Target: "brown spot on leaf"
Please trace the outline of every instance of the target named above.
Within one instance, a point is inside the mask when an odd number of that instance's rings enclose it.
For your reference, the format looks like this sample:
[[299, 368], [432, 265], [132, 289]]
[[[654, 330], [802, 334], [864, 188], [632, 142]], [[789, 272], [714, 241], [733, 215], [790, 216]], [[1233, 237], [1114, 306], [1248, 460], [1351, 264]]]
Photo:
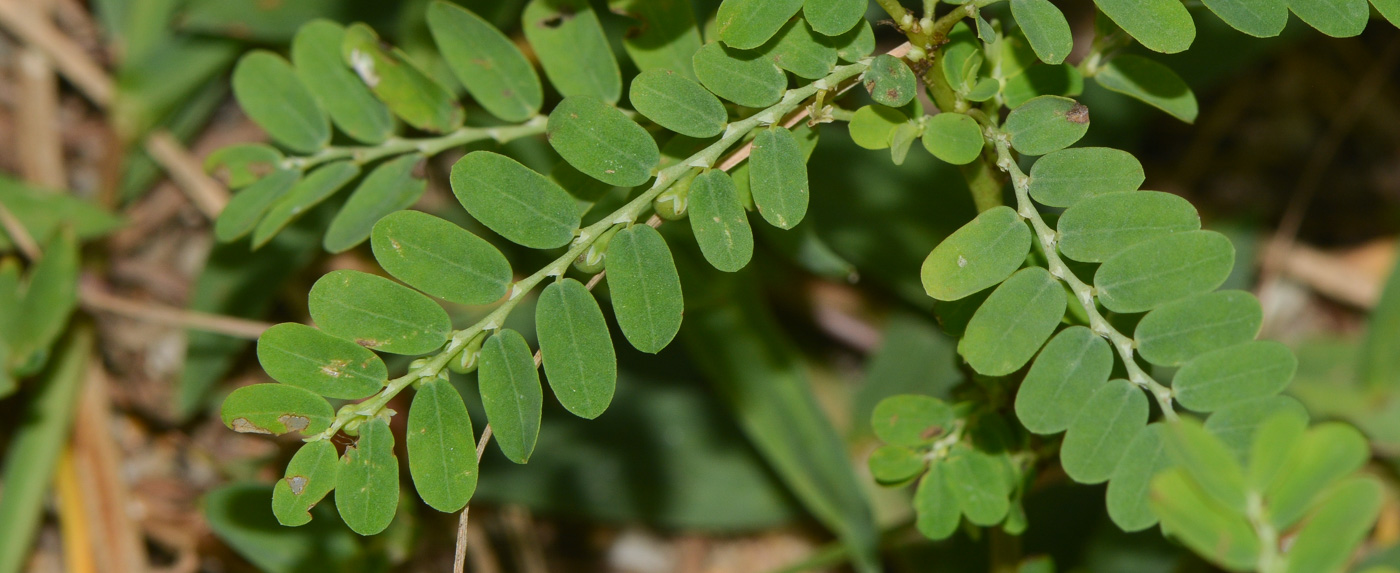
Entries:
[[231, 426], [234, 431], [241, 433], [272, 434], [272, 432], [268, 430], [255, 425], [245, 418], [237, 418], [232, 421]]
[[896, 88], [891, 88], [886, 90], [885, 94], [887, 99], [894, 101], [901, 99], [900, 95], [900, 91]]
[[1066, 119], [1072, 123], [1081, 124], [1088, 124], [1090, 120], [1088, 107], [1080, 103], [1076, 103], [1066, 114]]
[[305, 430], [309, 425], [310, 419], [304, 416], [289, 414], [284, 414], [278, 417], [278, 421], [285, 425], [288, 431], [295, 431], [299, 432]]
[[921, 438], [927, 440], [940, 436], [944, 433], [944, 429], [941, 426], [935, 425], [927, 428], [920, 433]]
[[294, 495], [301, 495], [303, 492], [308, 482], [308, 477], [298, 475], [285, 478], [291, 490]]
[[547, 28], [554, 29], [559, 27], [568, 21], [574, 18], [575, 14], [571, 8], [563, 7], [557, 15], [541, 20], [540, 25]]

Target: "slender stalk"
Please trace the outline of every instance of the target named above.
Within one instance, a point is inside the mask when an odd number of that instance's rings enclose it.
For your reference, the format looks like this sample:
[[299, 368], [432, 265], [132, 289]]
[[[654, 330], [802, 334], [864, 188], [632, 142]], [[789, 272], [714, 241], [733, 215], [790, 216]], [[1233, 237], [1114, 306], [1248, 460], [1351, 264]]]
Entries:
[[342, 159], [348, 159], [358, 164], [363, 164], [382, 158], [414, 152], [430, 156], [449, 149], [480, 141], [493, 140], [499, 143], [505, 143], [520, 138], [544, 133], [547, 123], [547, 116], [536, 116], [520, 124], [494, 127], [463, 127], [449, 133], [436, 137], [412, 139], [393, 137], [378, 145], [362, 146], [329, 147], [310, 156], [283, 159], [282, 167], [289, 169], [305, 170], [320, 164]]

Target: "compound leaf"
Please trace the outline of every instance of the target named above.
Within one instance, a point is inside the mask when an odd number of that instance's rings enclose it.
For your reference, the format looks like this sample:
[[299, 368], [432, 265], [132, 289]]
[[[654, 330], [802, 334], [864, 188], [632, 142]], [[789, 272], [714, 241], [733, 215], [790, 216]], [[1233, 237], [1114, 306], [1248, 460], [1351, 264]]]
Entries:
[[359, 427], [359, 438], [355, 444], [347, 448], [342, 458], [336, 481], [336, 507], [343, 520], [350, 529], [361, 535], [374, 535], [386, 529], [396, 514], [399, 498], [399, 477], [398, 460], [394, 453], [394, 436], [386, 421], [375, 417]]
[[606, 255], [607, 279], [618, 324], [627, 340], [640, 351], [654, 354], [668, 345], [680, 328], [684, 304], [681, 285], [672, 256], [664, 240], [656, 230], [647, 225], [633, 225], [617, 232], [609, 243]]
[[502, 453], [513, 462], [523, 464], [527, 462], [535, 447], [540, 425], [543, 396], [537, 369], [528, 345], [522, 336], [514, 330], [503, 329], [486, 340], [481, 349], [479, 372], [480, 393], [484, 409]]
[[494, 26], [467, 9], [445, 1], [435, 1], [428, 7], [426, 21], [434, 40], [447, 64], [475, 101], [493, 115], [507, 122], [521, 122], [536, 114], [542, 105], [543, 91], [539, 78], [530, 62], [515, 44]]
[[327, 334], [315, 328], [297, 323], [282, 323], [269, 328], [258, 338], [257, 351], [259, 362], [270, 377], [279, 382], [297, 387], [331, 398], [354, 400], [365, 398], [380, 390], [387, 380], [387, 369], [383, 361], [373, 352], [353, 342]]
[[252, 244], [255, 249], [264, 245], [274, 237], [288, 225], [310, 209], [334, 194], [360, 173], [359, 167], [349, 161], [339, 161], [319, 167], [303, 178], [270, 206], [254, 230]]
[[1048, 0], [1011, 0], [1011, 13], [1038, 57], [1047, 64], [1056, 65], [1062, 63], [1073, 47], [1073, 38], [1069, 24], [1063, 13]]
[[781, 229], [789, 229], [801, 222], [806, 213], [810, 195], [806, 164], [806, 157], [798, 141], [787, 128], [773, 127], [759, 132], [753, 142], [749, 161], [750, 169], [750, 188], [755, 205], [762, 216], [767, 222]]
[[232, 83], [234, 94], [244, 112], [276, 141], [290, 149], [304, 153], [313, 152], [329, 144], [331, 132], [328, 117], [290, 63], [280, 56], [266, 50], [256, 50], [242, 57], [234, 68]]
[[1274, 341], [1253, 341], [1231, 347], [1222, 348], [1200, 355], [1183, 365], [1174, 378], [1172, 384], [1175, 396], [1184, 407], [1197, 411], [1210, 412], [1235, 403], [1276, 395], [1290, 382], [1296, 370], [1297, 360], [1286, 346]]
[[1122, 251], [1104, 263], [1095, 274], [1094, 282], [1099, 294], [1098, 300], [1109, 310], [1122, 313], [1143, 312], [1161, 305], [1215, 289], [1227, 278], [1234, 262], [1234, 248], [1228, 238], [1213, 231], [1186, 231], [1162, 236], [1142, 242]]
[[877, 438], [889, 445], [913, 448], [926, 445], [944, 436], [951, 428], [956, 419], [956, 415], [952, 407], [943, 401], [930, 396], [911, 394], [901, 394], [886, 398], [877, 404], [872, 413], [871, 422]]
[[838, 36], [848, 32], [861, 23], [868, 3], [863, 0], [805, 0], [802, 8], [804, 20], [817, 32], [825, 36]]
[[345, 34], [345, 27], [327, 20], [316, 20], [303, 25], [292, 40], [291, 59], [300, 80], [326, 111], [334, 124], [347, 135], [363, 143], [376, 144], [383, 142], [392, 132], [394, 127], [393, 118], [389, 110], [343, 62], [341, 52]]
[[1115, 23], [1150, 50], [1166, 53], [1175, 53], [1185, 51], [1195, 39], [1196, 31], [1191, 15], [1183, 4], [1176, 0], [1094, 0], [1099, 9]]
[[1006, 494], [1008, 487], [1005, 474], [994, 458], [980, 451], [958, 445], [944, 462], [947, 487], [951, 490], [963, 513], [972, 524], [983, 526], [992, 526], [1002, 521], [1010, 509], [1010, 504]]
[[543, 249], [561, 246], [571, 241], [582, 220], [576, 201], [561, 187], [544, 176], [508, 157], [488, 151], [475, 151], [458, 160], [451, 170], [451, 186], [457, 199], [474, 218], [506, 239], [530, 248]]
[[957, 300], [1002, 282], [1021, 266], [1029, 252], [1032, 239], [1030, 229], [1011, 207], [1000, 206], [985, 211], [946, 238], [932, 251], [922, 264], [921, 279], [927, 294], [936, 300], [947, 301]]
[[629, 100], [639, 113], [665, 128], [690, 137], [703, 138], [717, 135], [723, 131], [727, 123], [727, 112], [718, 98], [693, 80], [679, 73], [664, 69], [656, 69], [643, 72], [634, 78], [630, 87]]
[[1033, 98], [1010, 112], [1004, 125], [1005, 131], [1009, 134], [1011, 146], [1025, 155], [1043, 155], [1065, 148], [1079, 140], [1087, 130], [1090, 122], [1088, 108], [1070, 98], [1046, 95]]
[[1068, 428], [1088, 400], [1109, 378], [1114, 362], [1112, 352], [1107, 342], [1087, 327], [1074, 325], [1055, 335], [1039, 354], [1027, 373], [1015, 398], [1015, 410], [1018, 418], [1027, 429], [1037, 434], [1051, 434], [1063, 431]]
[[1113, 57], [1093, 78], [1106, 89], [1134, 98], [1159, 109], [1187, 123], [1193, 123], [1198, 114], [1198, 104], [1194, 94], [1186, 83], [1169, 67], [1148, 58], [1129, 54]]
[[1012, 373], [1024, 366], [1045, 343], [1063, 318], [1067, 305], [1064, 286], [1042, 267], [1030, 267], [1015, 273], [997, 288], [974, 314], [958, 346], [958, 351], [977, 372], [990, 376], [1000, 376]]
[[1368, 3], [1364, 0], [1289, 0], [1289, 9], [1306, 23], [1324, 34], [1335, 37], [1350, 37], [1359, 35], [1366, 28], [1370, 15]]
[[1148, 421], [1149, 409], [1148, 401], [1142, 390], [1127, 380], [1115, 379], [1099, 387], [1084, 405], [1080, 413], [1069, 426], [1061, 446], [1061, 462], [1066, 473], [1077, 482], [1088, 484], [1100, 483], [1110, 478], [1136, 436]]
[[1108, 514], [1115, 524], [1126, 532], [1141, 531], [1157, 523], [1158, 519], [1149, 506], [1151, 480], [1157, 474], [1171, 467], [1171, 460], [1164, 441], [1164, 433], [1169, 429], [1161, 423], [1153, 423], [1141, 428], [1131, 442], [1122, 458], [1112, 473], [1106, 490], [1106, 503]]
[[1103, 262], [1129, 247], [1152, 238], [1173, 233], [1200, 229], [1200, 219], [1193, 205], [1185, 199], [1173, 194], [1153, 191], [1125, 191], [1098, 195], [1078, 202], [1063, 213], [1056, 224], [1060, 251], [1071, 259], [1084, 262]]
[[701, 251], [707, 261], [717, 269], [726, 272], [735, 272], [747, 265], [752, 256], [754, 245], [753, 235], [736, 186], [727, 173], [719, 170], [712, 170], [701, 174], [691, 182], [688, 199], [691, 227]]
[[417, 494], [431, 507], [441, 512], [456, 512], [465, 507], [477, 487], [478, 469], [472, 425], [468, 412], [458, 391], [446, 379], [432, 379], [418, 387], [410, 407], [405, 434], [409, 468]]
[[614, 186], [629, 187], [640, 185], [651, 178], [653, 169], [660, 161], [659, 148], [647, 131], [616, 108], [600, 99], [590, 96], [573, 96], [559, 103], [549, 116], [547, 135], [550, 145], [571, 165], [587, 175]]
[[375, 350], [397, 354], [422, 354], [435, 350], [445, 342], [451, 330], [449, 317], [442, 307], [424, 295], [388, 279], [353, 270], [335, 270], [321, 277], [313, 286], [309, 295], [309, 312], [316, 324], [327, 333]]
[[776, 34], [803, 6], [803, 0], [724, 0], [719, 7], [716, 16], [716, 28], [719, 38], [728, 46], [739, 49], [750, 49], [760, 47]]
[[384, 217], [374, 227], [371, 238], [371, 245], [376, 259], [385, 271], [402, 281], [427, 294], [460, 304], [481, 305], [496, 301], [504, 295], [512, 280], [511, 267], [506, 258], [491, 244], [457, 225], [440, 218], [417, 211], [399, 211]]
[[949, 478], [946, 474], [948, 463], [944, 461], [933, 462], [917, 488], [914, 500], [914, 508], [917, 516], [916, 527], [924, 536], [935, 540], [948, 538], [956, 531], [961, 520], [962, 509]]
[[837, 63], [838, 57], [836, 48], [832, 46], [827, 38], [818, 36], [804, 19], [794, 19], [786, 24], [778, 33], [773, 42], [763, 50], [780, 68], [791, 72], [801, 78], [813, 80], [819, 79], [831, 72]]
[[283, 478], [273, 486], [272, 509], [279, 523], [286, 526], [299, 526], [311, 522], [310, 509], [322, 500], [335, 486], [339, 467], [337, 450], [330, 440], [320, 440], [307, 443], [300, 447], [288, 464]]
[[901, 59], [888, 54], [883, 54], [876, 57], [862, 76], [863, 85], [873, 100], [877, 103], [891, 107], [900, 107], [911, 102], [917, 89], [917, 80], [907, 64]]
[[556, 397], [567, 410], [583, 418], [592, 419], [604, 412], [613, 398], [617, 377], [616, 357], [606, 322], [598, 303], [583, 284], [573, 279], [563, 279], [549, 285], [541, 292], [535, 311], [536, 329], [546, 378]]
[[346, 29], [341, 50], [343, 60], [391, 111], [411, 126], [429, 132], [444, 133], [459, 127], [465, 118], [465, 112], [453, 94], [419, 68], [400, 50], [385, 51], [377, 34], [368, 25], [357, 23]]
[[559, 93], [567, 98], [574, 96], [592, 96], [608, 103], [616, 103], [621, 95], [622, 81], [619, 67], [597, 16], [587, 0], [532, 0], [525, 8], [521, 16], [522, 28], [528, 41], [538, 57], [547, 77]]
[[283, 384], [254, 384], [236, 389], [224, 400], [221, 410], [221, 418], [225, 425], [236, 432], [280, 435], [296, 431], [308, 436], [319, 433], [328, 428], [334, 416], [331, 406], [325, 399], [307, 390]]
[[1261, 38], [1277, 36], [1286, 26], [1288, 19], [1288, 0], [1203, 0], [1205, 5], [1230, 26], [1247, 34]]
[[1262, 309], [1259, 302], [1252, 294], [1242, 291], [1227, 290], [1200, 294], [1160, 306], [1147, 314], [1137, 325], [1134, 336], [1138, 353], [1150, 363], [1165, 366], [1178, 366], [1199, 355], [1217, 349], [1229, 347], [1252, 340], [1258, 333], [1262, 323]]
[[1145, 179], [1145, 173], [1139, 161], [1130, 153], [1116, 149], [1096, 147], [1066, 149], [1047, 154], [1035, 162], [1030, 171], [1029, 192], [1032, 198], [1045, 205], [1053, 207], [1070, 207], [1087, 198], [1108, 193], [1137, 190]]
[[374, 226], [381, 218], [391, 213], [407, 208], [417, 202], [426, 189], [426, 181], [414, 173], [424, 158], [416, 154], [408, 154], [385, 162], [379, 165], [364, 178], [350, 195], [345, 204], [332, 220], [323, 238], [323, 249], [336, 254], [351, 249], [370, 237]]
[[702, 85], [717, 96], [742, 106], [754, 108], [769, 106], [779, 101], [787, 87], [787, 78], [783, 71], [770, 59], [760, 53], [734, 49], [717, 42], [712, 42], [705, 45], [694, 54], [692, 61], [695, 73]]
[[977, 159], [981, 154], [984, 144], [981, 128], [977, 121], [968, 115], [957, 113], [940, 113], [928, 119], [922, 138], [923, 145], [929, 152], [939, 159], [954, 165], [965, 165]]
[[294, 170], [278, 169], [233, 195], [215, 222], [214, 230], [215, 238], [221, 242], [232, 242], [252, 232], [265, 213], [297, 183], [302, 173]]
[[1321, 501], [1293, 540], [1287, 554], [1287, 573], [1321, 572], [1342, 570], [1379, 516], [1384, 498], [1383, 486], [1373, 477], [1354, 477], [1338, 485]]

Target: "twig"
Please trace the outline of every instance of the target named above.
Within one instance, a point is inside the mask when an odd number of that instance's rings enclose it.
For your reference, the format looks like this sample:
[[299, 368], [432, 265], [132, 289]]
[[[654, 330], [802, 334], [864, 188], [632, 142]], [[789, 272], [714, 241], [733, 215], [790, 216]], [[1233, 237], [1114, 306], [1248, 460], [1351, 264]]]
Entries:
[[129, 496], [121, 473], [120, 448], [112, 436], [112, 418], [107, 376], [100, 361], [90, 363], [85, 385], [81, 393], [72, 439], [74, 454], [86, 510], [91, 524], [94, 554], [104, 573], [140, 573], [149, 570], [139, 528], [128, 513]]
[[[464, 568], [468, 535], [468, 526], [470, 505], [463, 508], [459, 521], [453, 569], [454, 573], [462, 573]], [[478, 468], [487, 445], [493, 433], [492, 426], [488, 423], [483, 429], [476, 448]], [[536, 352], [536, 366], [539, 366], [539, 354]]]
[[133, 301], [110, 294], [88, 281], [84, 281], [80, 286], [79, 293], [81, 304], [90, 311], [111, 313], [149, 322], [215, 333], [239, 338], [256, 339], [261, 333], [272, 325], [264, 322], [198, 312], [153, 303]]
[[150, 134], [145, 143], [145, 148], [155, 162], [165, 169], [177, 186], [208, 219], [214, 220], [228, 203], [229, 195], [225, 187], [205, 173], [200, 161], [184, 148], [176, 138], [166, 130], [162, 129]]
[[114, 92], [114, 84], [109, 75], [86, 55], [82, 47], [62, 33], [47, 19], [19, 0], [0, 0], [0, 24], [22, 40], [42, 51], [53, 63], [60, 73], [97, 105], [104, 108], [111, 104]]
[[42, 252], [32, 236], [21, 222], [0, 202], [0, 225], [11, 241], [25, 258], [32, 262], [36, 261], [42, 256]]
[[20, 93], [16, 103], [17, 136], [14, 141], [23, 143], [17, 146], [21, 174], [24, 179], [50, 189], [59, 189], [67, 187], [63, 159], [63, 152], [58, 119], [58, 80], [47, 60], [41, 53], [32, 48], [23, 48], [16, 53], [17, 82]]

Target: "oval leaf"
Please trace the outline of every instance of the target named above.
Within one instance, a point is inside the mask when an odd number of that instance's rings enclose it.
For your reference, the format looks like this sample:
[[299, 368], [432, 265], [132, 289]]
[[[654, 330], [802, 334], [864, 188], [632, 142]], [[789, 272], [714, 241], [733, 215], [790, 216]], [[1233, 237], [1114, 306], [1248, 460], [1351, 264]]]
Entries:
[[493, 115], [507, 122], [521, 122], [538, 113], [543, 100], [543, 91], [539, 78], [530, 62], [515, 44], [495, 27], [469, 10], [445, 1], [435, 1], [428, 8], [426, 20], [433, 39], [447, 64], [475, 101]]
[[319, 167], [298, 182], [268, 209], [254, 231], [252, 242], [254, 248], [259, 248], [273, 238], [284, 228], [303, 214], [337, 192], [359, 174], [359, 167], [349, 161], [339, 161]]
[[826, 36], [838, 36], [851, 30], [860, 23], [864, 21], [863, 17], [868, 3], [864, 0], [806, 0], [803, 5], [803, 17], [815, 31]]
[[577, 203], [566, 191], [544, 176], [505, 156], [485, 151], [476, 151], [466, 155], [453, 166], [450, 179], [454, 195], [473, 217], [508, 240], [531, 248], [542, 249], [562, 246], [571, 240], [581, 220]]
[[296, 431], [308, 437], [328, 429], [334, 415], [330, 405], [325, 399], [304, 389], [282, 384], [254, 384], [236, 389], [225, 399], [221, 408], [221, 418], [226, 426], [238, 432], [279, 435]]
[[388, 279], [353, 270], [337, 270], [322, 276], [313, 286], [309, 295], [309, 313], [319, 327], [328, 333], [372, 349], [397, 354], [422, 354], [440, 348], [452, 330], [449, 317], [442, 307], [423, 295]]
[[719, 99], [694, 81], [678, 73], [668, 70], [659, 69], [643, 72], [634, 78], [629, 91], [629, 100], [639, 113], [665, 128], [687, 136], [702, 138], [714, 136], [722, 132], [727, 123], [727, 112]]
[[616, 103], [621, 95], [622, 81], [619, 67], [597, 16], [587, 0], [532, 0], [525, 8], [521, 16], [522, 29], [552, 85], [563, 97], [592, 96], [609, 103]]
[[478, 471], [473, 431], [468, 412], [458, 391], [446, 379], [435, 379], [424, 382], [417, 390], [411, 404], [405, 433], [409, 467], [416, 491], [426, 504], [441, 512], [455, 512], [464, 508], [476, 490]]
[[887, 444], [904, 447], [916, 447], [925, 446], [946, 435], [956, 420], [956, 414], [950, 405], [934, 397], [914, 394], [901, 394], [882, 399], [872, 411], [871, 421], [876, 437]]
[[872, 452], [868, 460], [868, 466], [874, 479], [883, 485], [898, 485], [903, 484], [916, 477], [924, 470], [925, 462], [922, 455], [903, 447], [886, 445], [878, 448]]
[[891, 107], [900, 107], [910, 102], [913, 98], [917, 89], [917, 81], [909, 66], [901, 59], [887, 54], [883, 54], [876, 57], [862, 77], [863, 85], [875, 102]]
[[1241, 291], [1218, 291], [1199, 295], [1163, 305], [1149, 313], [1138, 323], [1134, 335], [1138, 353], [1146, 360], [1154, 364], [1166, 366], [1178, 366], [1203, 353], [1247, 342], [1257, 335], [1262, 323], [1262, 309], [1259, 302], [1252, 294]]
[[607, 279], [617, 321], [624, 335], [633, 346], [644, 352], [656, 354], [673, 339], [681, 326], [684, 304], [680, 281], [670, 252], [664, 240], [656, 230], [647, 225], [633, 225], [616, 233], [609, 243], [606, 256]]
[[1271, 396], [1281, 391], [1291, 380], [1296, 370], [1297, 360], [1286, 346], [1274, 341], [1255, 341], [1216, 350], [1200, 355], [1188, 362], [1177, 372], [1172, 384], [1176, 399], [1184, 406], [1195, 411], [1210, 412], [1235, 403]]
[[1059, 250], [1070, 259], [1085, 262], [1103, 262], [1127, 248], [1148, 239], [1177, 232], [1200, 230], [1200, 219], [1191, 203], [1177, 195], [1152, 191], [1128, 191], [1099, 195], [1079, 202], [1064, 212], [1056, 223]]
[[1067, 306], [1065, 288], [1046, 270], [1039, 267], [1030, 267], [1014, 274], [998, 287], [973, 315], [958, 346], [958, 351], [977, 372], [990, 376], [1007, 375], [1021, 368], [1032, 358], [1059, 325]]
[[1034, 98], [1011, 111], [1003, 127], [1009, 135], [1011, 146], [1025, 155], [1044, 155], [1068, 147], [1080, 139], [1088, 129], [1090, 120], [1088, 108], [1070, 98], [1046, 95]]
[[996, 460], [984, 453], [960, 445], [944, 462], [947, 484], [969, 522], [985, 527], [995, 525], [1005, 518], [1011, 506], [1006, 494], [1008, 488], [1003, 471]]
[[505, 328], [486, 340], [481, 349], [479, 372], [480, 391], [483, 407], [502, 453], [513, 462], [523, 464], [527, 462], [535, 447], [540, 425], [543, 398], [538, 372], [528, 345], [519, 333]]
[[1176, 53], [1186, 50], [1194, 40], [1196, 33], [1194, 23], [1186, 7], [1177, 0], [1094, 0], [1099, 9], [1115, 23], [1150, 50], [1166, 53]]
[[924, 536], [935, 540], [948, 538], [956, 531], [961, 521], [961, 509], [959, 501], [947, 477], [946, 462], [941, 461], [930, 464], [928, 471], [918, 486], [914, 500], [914, 508], [917, 515], [916, 527]]
[[339, 129], [356, 140], [369, 144], [380, 144], [393, 132], [394, 124], [390, 111], [342, 61], [341, 52], [346, 28], [327, 20], [316, 20], [303, 25], [292, 40], [291, 59], [299, 78], [329, 114], [330, 118]]
[[873, 29], [870, 23], [862, 18], [854, 28], [832, 39], [833, 44], [840, 60], [853, 63], [863, 59], [873, 53], [876, 44]]
[[937, 300], [946, 301], [957, 300], [1002, 282], [1021, 266], [1029, 252], [1032, 238], [1030, 230], [1012, 208], [1000, 206], [985, 211], [949, 236], [934, 249], [922, 264], [921, 275], [922, 283], [928, 295]]
[[1140, 243], [1121, 252], [1104, 263], [1095, 274], [1094, 282], [1100, 303], [1111, 311], [1123, 313], [1144, 312], [1163, 304], [1212, 290], [1221, 285], [1228, 276], [1234, 261], [1234, 248], [1226, 236], [1211, 231], [1188, 231], [1163, 236]]
[[1129, 54], [1116, 56], [1094, 76], [1095, 80], [1106, 89], [1132, 97], [1159, 109], [1187, 123], [1193, 123], [1198, 114], [1198, 104], [1194, 94], [1183, 80], [1172, 70], [1166, 66], [1150, 59]]
[[1164, 435], [1167, 448], [1176, 466], [1185, 471], [1202, 490], [1215, 501], [1230, 510], [1242, 514], [1248, 512], [1245, 476], [1241, 464], [1230, 449], [1195, 420], [1187, 419], [1174, 424]]
[[1061, 462], [1066, 473], [1077, 482], [1088, 484], [1099, 483], [1109, 479], [1137, 435], [1148, 421], [1149, 403], [1143, 391], [1127, 380], [1117, 379], [1101, 386], [1084, 405], [1080, 413], [1069, 426], [1061, 446]]
[[1056, 65], [1062, 63], [1073, 47], [1073, 38], [1069, 24], [1063, 13], [1048, 0], [1011, 0], [1012, 15], [1039, 59], [1048, 64]]
[[656, 2], [652, 0], [609, 0], [608, 5], [612, 12], [629, 16], [637, 21], [623, 33], [623, 46], [640, 71], [659, 69], [669, 69], [695, 80], [691, 59], [701, 45], [701, 37], [690, 0], [680, 0], [673, 2]]
[[1149, 506], [1150, 483], [1153, 477], [1171, 466], [1171, 458], [1166, 449], [1163, 433], [1168, 429], [1161, 423], [1153, 423], [1141, 428], [1131, 442], [1121, 460], [1113, 471], [1107, 486], [1106, 503], [1108, 513], [1113, 522], [1126, 532], [1142, 531], [1157, 523], [1158, 519]]
[[1087, 327], [1073, 326], [1062, 331], [1047, 343], [1027, 373], [1015, 398], [1015, 410], [1018, 418], [1027, 429], [1038, 434], [1052, 434], [1066, 430], [1087, 401], [1108, 379], [1114, 364], [1113, 354], [1107, 342]]
[[414, 175], [416, 170], [424, 158], [415, 154], [409, 154], [385, 162], [376, 167], [354, 190], [345, 204], [332, 220], [323, 239], [323, 248], [332, 253], [343, 252], [360, 244], [370, 236], [377, 221], [386, 215], [410, 207], [421, 197], [426, 188], [426, 180]]
[[399, 117], [411, 126], [429, 132], [444, 133], [461, 126], [466, 114], [454, 95], [419, 68], [400, 49], [386, 52], [373, 29], [364, 24], [354, 24], [346, 30], [341, 50], [344, 63], [354, 70], [364, 84]]
[[1359, 544], [1365, 539], [1380, 513], [1385, 499], [1383, 488], [1376, 478], [1359, 476], [1350, 479], [1335, 487], [1318, 505], [1289, 547], [1287, 573], [1298, 573], [1343, 570]]
[[1365, 28], [1370, 16], [1368, 3], [1364, 0], [1289, 0], [1289, 9], [1302, 20], [1322, 33], [1335, 37], [1350, 37], [1359, 35]]
[[257, 50], [244, 55], [235, 67], [232, 78], [233, 92], [244, 112], [276, 141], [290, 149], [304, 153], [312, 153], [330, 142], [330, 124], [325, 112], [288, 62], [280, 56], [264, 50]]
[[260, 364], [274, 380], [332, 398], [354, 400], [365, 398], [379, 391], [387, 380], [387, 368], [381, 359], [371, 351], [350, 341], [332, 336], [312, 327], [295, 323], [284, 323], [273, 326], [262, 333], [257, 342], [257, 353]]
[[644, 128], [634, 122], [618, 109], [595, 97], [587, 96], [568, 97], [551, 112], [547, 128], [547, 137], [551, 146], [571, 165], [587, 175], [614, 186], [629, 187], [640, 185], [651, 178], [653, 170], [661, 160], [658, 146]]
[[343, 520], [350, 529], [361, 535], [374, 535], [386, 529], [396, 514], [399, 498], [398, 461], [394, 453], [394, 436], [387, 423], [381, 419], [375, 418], [364, 423], [359, 429], [360, 436], [356, 443], [345, 450], [337, 476], [335, 505]]
[[1236, 29], [1250, 35], [1263, 38], [1276, 36], [1282, 32], [1288, 21], [1288, 0], [1204, 0], [1203, 3], [1225, 22]]
[[[911, 123], [910, 118], [898, 109], [877, 105], [868, 105], [857, 110], [848, 124], [848, 131], [854, 143], [863, 148], [874, 150], [890, 148], [894, 132], [901, 126]], [[926, 138], [924, 144], [927, 149], [930, 144]]]
[[535, 311], [536, 330], [546, 377], [556, 397], [566, 409], [578, 416], [589, 419], [595, 418], [606, 410], [613, 396], [617, 378], [616, 358], [605, 318], [594, 297], [583, 284], [573, 279], [563, 279], [548, 286], [541, 292]]
[[806, 164], [806, 157], [793, 133], [784, 127], [774, 127], [760, 131], [754, 140], [750, 157], [750, 188], [755, 205], [765, 220], [774, 226], [783, 229], [789, 229], [801, 222], [806, 213], [810, 196]]
[[301, 177], [301, 171], [279, 169], [234, 194], [225, 207], [219, 214], [214, 227], [214, 236], [221, 242], [229, 242], [239, 239], [253, 231], [268, 209], [291, 190]]
[[692, 231], [706, 260], [717, 269], [726, 272], [735, 272], [747, 265], [752, 256], [754, 244], [753, 235], [736, 186], [728, 174], [719, 170], [712, 170], [701, 174], [692, 181], [689, 190], [688, 206]]
[[1082, 200], [1093, 196], [1116, 192], [1137, 190], [1145, 179], [1145, 173], [1139, 161], [1128, 152], [1109, 148], [1089, 147], [1065, 149], [1045, 155], [1036, 161], [1030, 170], [1029, 193], [1036, 201], [1051, 207], [1070, 207]]
[[1307, 431], [1300, 440], [1273, 443], [1275, 447], [1286, 443], [1287, 457], [1264, 493], [1264, 498], [1269, 500], [1270, 521], [1279, 529], [1286, 529], [1298, 521], [1328, 487], [1362, 467], [1370, 456], [1369, 446], [1364, 436], [1354, 428], [1346, 424], [1331, 422], [1317, 425]]
[[300, 447], [287, 466], [284, 477], [276, 483], [273, 490], [272, 509], [279, 523], [286, 526], [298, 526], [311, 522], [310, 509], [325, 497], [335, 486], [339, 466], [337, 449], [328, 439], [306, 443]]
[[968, 115], [957, 113], [941, 113], [928, 119], [922, 139], [924, 147], [937, 158], [953, 165], [965, 165], [977, 159], [981, 154], [984, 144], [981, 128], [977, 121]]
[[822, 78], [833, 70], [838, 60], [837, 51], [826, 38], [819, 36], [801, 19], [796, 19], [789, 22], [780, 30], [774, 43], [764, 49], [765, 53], [782, 69], [789, 71], [800, 78], [814, 80]]
[[716, 28], [719, 37], [726, 45], [739, 49], [750, 49], [760, 47], [776, 34], [803, 6], [803, 0], [723, 0], [716, 13]]
[[399, 211], [383, 218], [373, 228], [371, 245], [376, 259], [387, 272], [411, 286], [427, 294], [464, 305], [482, 305], [496, 301], [504, 295], [512, 279], [511, 267], [506, 259], [494, 246], [457, 225], [437, 217], [417, 211]]
[[283, 154], [273, 147], [263, 144], [238, 144], [220, 148], [207, 156], [203, 165], [205, 171], [221, 181], [231, 189], [239, 189], [255, 182], [278, 169], [283, 158]]
[[693, 55], [692, 63], [696, 74], [701, 84], [717, 96], [740, 105], [753, 108], [765, 107], [778, 102], [786, 89], [787, 77], [773, 61], [756, 52], [748, 52], [728, 47], [715, 41], [704, 46]]
[[1305, 426], [1310, 418], [1305, 407], [1295, 397], [1276, 395], [1263, 398], [1236, 403], [1213, 412], [1205, 423], [1205, 428], [1218, 438], [1227, 446], [1241, 463], [1250, 463], [1250, 450], [1257, 431], [1269, 419], [1280, 414], [1294, 417]]

